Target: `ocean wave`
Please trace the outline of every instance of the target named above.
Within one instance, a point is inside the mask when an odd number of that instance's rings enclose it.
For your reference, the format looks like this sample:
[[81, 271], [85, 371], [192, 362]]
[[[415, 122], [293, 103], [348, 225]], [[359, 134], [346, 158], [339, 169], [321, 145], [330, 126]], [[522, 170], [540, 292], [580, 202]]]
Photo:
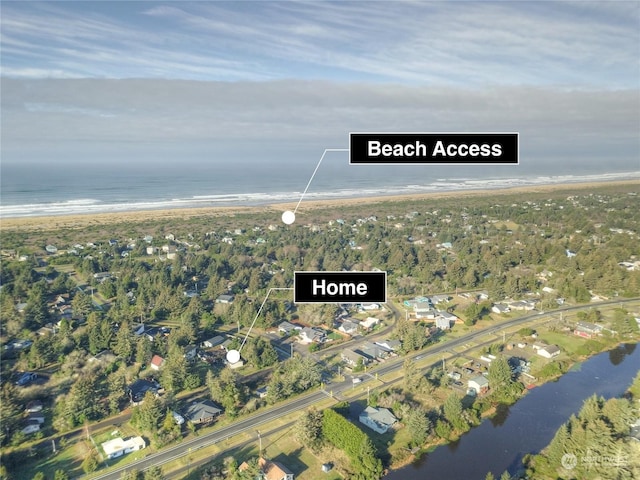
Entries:
[[[0, 204], [0, 217], [27, 217], [136, 211], [215, 206], [253, 206], [277, 203], [296, 203], [301, 199], [302, 192], [248, 192], [190, 196], [190, 197], [148, 201], [102, 201], [90, 198], [74, 199], [48, 203], [35, 203], [10, 205]], [[433, 182], [424, 185], [412, 184], [397, 186], [374, 186], [367, 188], [355, 188], [316, 192], [310, 190], [304, 195], [303, 200], [314, 200], [401, 195], [404, 194], [483, 189], [503, 189], [521, 186], [527, 186], [609, 181], [617, 180], [640, 179], [640, 171], [591, 175], [536, 176], [519, 178], [439, 178]]]

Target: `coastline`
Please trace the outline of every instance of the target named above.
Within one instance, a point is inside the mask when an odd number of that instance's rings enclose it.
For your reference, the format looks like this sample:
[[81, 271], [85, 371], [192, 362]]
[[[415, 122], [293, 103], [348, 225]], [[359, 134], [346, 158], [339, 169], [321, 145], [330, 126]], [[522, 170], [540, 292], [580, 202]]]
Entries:
[[[62, 229], [80, 229], [85, 227], [133, 222], [137, 223], [150, 221], [171, 220], [210, 216], [215, 217], [263, 213], [274, 216], [278, 221], [280, 212], [295, 209], [297, 202], [290, 202], [251, 206], [223, 206], [141, 210], [87, 214], [77, 214], [46, 216], [0, 218], [0, 231], [44, 231]], [[297, 211], [299, 221], [304, 222], [309, 220], [305, 214], [314, 210], [377, 204], [389, 202], [398, 202], [421, 201], [431, 199], [462, 198], [475, 198], [485, 196], [555, 192], [563, 190], [584, 190], [595, 188], [636, 185], [640, 187], [640, 179], [574, 183], [562, 183], [542, 184], [504, 188], [463, 190], [457, 190], [383, 196], [367, 196], [336, 199], [302, 201]]]

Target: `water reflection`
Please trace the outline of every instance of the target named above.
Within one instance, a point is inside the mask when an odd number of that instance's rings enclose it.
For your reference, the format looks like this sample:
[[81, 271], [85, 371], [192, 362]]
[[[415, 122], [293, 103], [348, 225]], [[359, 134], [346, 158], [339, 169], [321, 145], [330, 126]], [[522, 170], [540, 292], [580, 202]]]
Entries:
[[510, 410], [509, 406], [501, 404], [499, 404], [496, 409], [496, 412], [494, 416], [490, 417], [490, 421], [493, 426], [496, 427], [502, 426], [506, 421], [509, 416]]
[[636, 348], [637, 344], [624, 344], [610, 351], [609, 352], [609, 359], [612, 365], [619, 365], [624, 360], [625, 356], [633, 354]]

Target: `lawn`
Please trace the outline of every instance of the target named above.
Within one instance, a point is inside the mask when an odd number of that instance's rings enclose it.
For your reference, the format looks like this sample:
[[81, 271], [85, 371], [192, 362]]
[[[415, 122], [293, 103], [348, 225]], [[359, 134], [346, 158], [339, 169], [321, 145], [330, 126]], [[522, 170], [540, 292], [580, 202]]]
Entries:
[[540, 339], [550, 344], [554, 344], [560, 347], [562, 351], [571, 355], [575, 354], [576, 350], [586, 342], [585, 339], [569, 333], [549, 332], [541, 331], [539, 335]]

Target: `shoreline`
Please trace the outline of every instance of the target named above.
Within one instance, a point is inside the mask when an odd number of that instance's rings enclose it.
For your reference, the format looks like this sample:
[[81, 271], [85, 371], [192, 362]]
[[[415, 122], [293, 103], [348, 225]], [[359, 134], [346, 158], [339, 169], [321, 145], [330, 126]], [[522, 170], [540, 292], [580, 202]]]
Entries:
[[[389, 465], [388, 469], [389, 473], [398, 471], [413, 465], [425, 455], [430, 453], [437, 448], [443, 447], [458, 441], [465, 435], [481, 425], [484, 422], [494, 417], [497, 412], [497, 404], [482, 414], [480, 423], [471, 427], [468, 431], [447, 440], [439, 438], [435, 441], [422, 446], [417, 452], [409, 455], [404, 459], [396, 464]], [[640, 338], [633, 338], [627, 341], [621, 340], [614, 344], [606, 345], [604, 349], [587, 355], [578, 356], [577, 358], [571, 358], [566, 368], [562, 373], [534, 382], [535, 388], [539, 388], [549, 383], [554, 382], [571, 372], [573, 367], [586, 361], [596, 356], [613, 350], [618, 348], [622, 345], [630, 343], [640, 344]], [[506, 406], [511, 406], [516, 404], [526, 396], [530, 394], [530, 390], [525, 387], [518, 398], [512, 403]]]
[[[280, 221], [279, 214], [285, 210], [294, 210], [298, 202], [289, 202], [250, 206], [217, 206], [164, 209], [136, 210], [121, 212], [107, 212], [91, 214], [76, 214], [45, 216], [0, 218], [0, 231], [25, 231], [33, 230], [44, 231], [64, 228], [77, 229], [93, 226], [131, 222], [140, 222], [181, 219], [210, 216], [215, 217], [263, 213], [276, 216], [275, 220]], [[640, 180], [636, 179], [574, 183], [556, 183], [503, 188], [443, 191], [383, 196], [370, 196], [304, 201], [299, 205], [298, 214], [302, 221], [306, 220], [304, 214], [313, 210], [378, 204], [388, 202], [397, 202], [420, 201], [431, 199], [462, 198], [475, 198], [485, 196], [556, 192], [569, 189], [574, 190], [608, 187], [636, 185], [640, 187]]]

